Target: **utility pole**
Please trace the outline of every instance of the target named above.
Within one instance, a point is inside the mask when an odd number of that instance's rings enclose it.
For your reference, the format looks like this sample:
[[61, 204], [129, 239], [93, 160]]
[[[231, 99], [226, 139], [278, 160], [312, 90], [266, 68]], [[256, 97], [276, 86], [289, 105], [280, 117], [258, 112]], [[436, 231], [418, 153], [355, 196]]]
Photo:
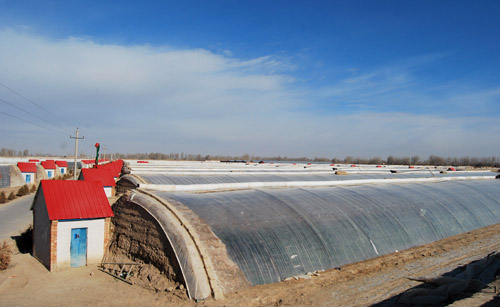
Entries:
[[71, 138], [75, 139], [75, 149], [74, 166], [74, 180], [76, 180], [77, 167], [77, 163], [78, 147], [78, 140], [80, 139], [84, 139], [84, 137], [79, 137], [79, 131], [77, 126], [76, 132], [76, 136], [74, 137], [73, 138], [70, 134], [70, 138]]
[[105, 146], [101, 146], [101, 148], [103, 151], [103, 158], [105, 161], [106, 158], [106, 154], [105, 156], [106, 152], [105, 151], [109, 149]]

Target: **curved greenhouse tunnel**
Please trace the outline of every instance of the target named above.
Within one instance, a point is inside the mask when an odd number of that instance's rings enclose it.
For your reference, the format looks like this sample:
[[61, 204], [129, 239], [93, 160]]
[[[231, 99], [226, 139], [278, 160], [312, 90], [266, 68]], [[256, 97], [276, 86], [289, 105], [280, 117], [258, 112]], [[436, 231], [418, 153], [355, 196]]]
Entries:
[[[164, 270], [179, 280], [181, 276], [191, 298], [200, 299], [212, 295], [217, 298], [247, 286], [277, 282], [288, 277], [344, 265], [399, 251], [486, 226], [498, 223], [500, 219], [500, 182], [496, 180], [465, 181], [430, 183], [382, 184], [339, 187], [322, 187], [275, 189], [257, 189], [211, 193], [149, 192], [134, 190], [127, 199], [114, 206], [116, 224], [114, 245], [118, 247], [123, 232], [148, 232], [140, 227], [120, 222], [126, 217], [120, 210], [133, 210], [145, 219], [156, 223], [155, 229], [165, 234], [158, 240], [147, 240], [141, 243], [152, 247], [142, 247], [148, 252], [153, 252], [155, 247], [163, 249], [172, 270]], [[161, 266], [152, 256], [139, 253], [134, 257], [142, 257]]]
[[[234, 292], [250, 285], [241, 271], [233, 261], [229, 259], [225, 245], [217, 238], [206, 224], [186, 207], [174, 201], [167, 203], [151, 194], [143, 191], [135, 191], [127, 196], [123, 196], [113, 207], [115, 215], [113, 222], [115, 227], [109, 255], [110, 259], [127, 259], [154, 266], [159, 272], [155, 277], [156, 281], [167, 285], [173, 283], [181, 283], [186, 287], [189, 297], [193, 299], [202, 299], [212, 296], [216, 298], [223, 298], [224, 294]], [[164, 290], [153, 285], [155, 290]]]

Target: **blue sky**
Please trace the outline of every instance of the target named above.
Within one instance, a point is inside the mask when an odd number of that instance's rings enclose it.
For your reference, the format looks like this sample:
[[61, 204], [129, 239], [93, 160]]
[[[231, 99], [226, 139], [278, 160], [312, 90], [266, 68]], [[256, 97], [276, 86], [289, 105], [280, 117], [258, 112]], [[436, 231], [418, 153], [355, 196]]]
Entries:
[[[0, 1], [0, 82], [60, 117], [49, 114], [0, 85], [0, 102], [0, 110], [63, 133], [56, 133], [0, 113], [1, 147], [65, 154], [71, 152], [73, 146], [67, 134], [78, 126], [86, 139], [82, 150], [91, 154], [93, 143], [99, 142], [116, 152], [180, 152], [235, 155], [239, 154], [338, 157], [349, 155], [362, 157], [395, 155], [498, 156], [500, 124], [500, 39], [500, 2], [496, 1], [186, 1], [146, 1]], [[15, 108], [12, 104], [43, 117], [46, 121]]]

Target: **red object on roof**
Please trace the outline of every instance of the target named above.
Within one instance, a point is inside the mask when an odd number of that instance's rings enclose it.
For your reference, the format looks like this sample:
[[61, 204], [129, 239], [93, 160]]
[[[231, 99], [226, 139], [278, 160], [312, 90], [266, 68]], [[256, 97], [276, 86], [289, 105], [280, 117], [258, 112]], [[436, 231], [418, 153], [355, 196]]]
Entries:
[[446, 170], [448, 171], [456, 171], [456, 168], [452, 167], [451, 167]]
[[137, 163], [150, 163], [147, 161], [137, 161]]
[[330, 166], [334, 166], [336, 165], [332, 163], [331, 165], [330, 163]]
[[59, 161], [55, 161], [56, 165], [60, 167], [68, 167], [67, 161], [57, 160]]
[[379, 168], [383, 167], [380, 165], [375, 166], [378, 168]]
[[409, 166], [409, 169], [414, 169], [414, 166]]
[[23, 173], [36, 173], [37, 171], [36, 164], [31, 162], [18, 162], [17, 166], [21, 171]]
[[44, 169], [56, 169], [56, 165], [54, 160], [45, 160], [47, 161], [42, 161], [41, 164]]
[[114, 216], [107, 198], [104, 191], [98, 182], [77, 181], [57, 180], [41, 180], [41, 187], [36, 194], [43, 193], [50, 221], [51, 220], [82, 219], [112, 217]]
[[311, 163], [307, 163], [307, 165], [313, 165]]
[[29, 159], [29, 162], [40, 162], [40, 160], [38, 159]]
[[115, 183], [113, 174], [108, 170], [99, 168], [93, 168], [91, 169], [82, 169], [80, 177], [81, 178], [83, 177], [84, 182], [85, 181], [97, 181], [101, 183], [101, 187], [110, 187], [116, 186], [116, 183]]
[[354, 164], [352, 164], [351, 167], [358, 167]]

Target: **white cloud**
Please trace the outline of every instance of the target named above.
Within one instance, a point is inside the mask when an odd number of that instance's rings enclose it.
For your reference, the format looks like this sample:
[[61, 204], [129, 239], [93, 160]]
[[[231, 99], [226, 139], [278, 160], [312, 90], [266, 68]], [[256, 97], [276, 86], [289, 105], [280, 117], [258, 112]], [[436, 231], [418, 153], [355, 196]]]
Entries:
[[[218, 54], [201, 49], [181, 50], [166, 47], [109, 45], [96, 43], [89, 39], [71, 38], [64, 40], [54, 40], [36, 35], [7, 29], [0, 32], [0, 81], [79, 126], [86, 139], [81, 145], [87, 153], [91, 153], [93, 144], [98, 141], [107, 146], [110, 151], [133, 152], [186, 152], [206, 154], [243, 154], [342, 157], [346, 155], [368, 156], [405, 155], [419, 154], [425, 156], [432, 153], [446, 155], [496, 155], [500, 145], [492, 143], [500, 127], [494, 118], [456, 116], [452, 119], [446, 114], [415, 114], [411, 112], [387, 110], [375, 113], [359, 107], [356, 113], [330, 107], [326, 112], [318, 111], [318, 98], [331, 100], [334, 104], [366, 105], [369, 110], [384, 101], [427, 104], [436, 102], [435, 97], [414, 91], [415, 77], [409, 64], [383, 68], [366, 73], [359, 68], [345, 72], [348, 76], [327, 88], [305, 90], [308, 85], [299, 83], [294, 75], [294, 66], [290, 60], [268, 56], [251, 59], [237, 59], [229, 51]], [[70, 153], [72, 149], [71, 140], [67, 137], [37, 129], [31, 130], [23, 122], [21, 130], [15, 120], [0, 116], [0, 131], [8, 133], [2, 139], [2, 147], [31, 148], [35, 151]], [[446, 96], [447, 103], [463, 104], [477, 98], [495, 100], [499, 94], [496, 89], [485, 91], [470, 91], [470, 98], [460, 100], [457, 95]], [[33, 107], [0, 86], [0, 98], [15, 102], [26, 109]]]

